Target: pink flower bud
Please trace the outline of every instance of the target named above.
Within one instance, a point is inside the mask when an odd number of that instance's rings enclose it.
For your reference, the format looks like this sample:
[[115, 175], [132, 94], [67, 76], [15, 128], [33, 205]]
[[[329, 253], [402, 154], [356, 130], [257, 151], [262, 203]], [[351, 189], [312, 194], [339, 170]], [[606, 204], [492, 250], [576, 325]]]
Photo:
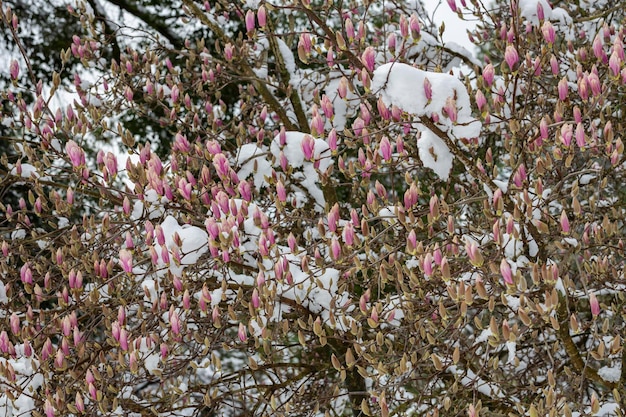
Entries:
[[246, 342], [247, 338], [247, 331], [245, 326], [243, 323], [239, 323], [238, 332], [238, 336], [240, 341], [242, 342]]
[[414, 40], [418, 40], [420, 37], [420, 33], [421, 29], [419, 19], [416, 13], [413, 13], [410, 18], [409, 21], [409, 28], [411, 32], [411, 36]]
[[544, 10], [541, 1], [538, 1], [537, 4], [536, 8], [537, 10], [537, 16], [540, 21], [544, 20], [545, 18]]
[[267, 14], [266, 9], [264, 5], [261, 5], [257, 11], [257, 15], [258, 23], [261, 28], [265, 27], [267, 23]]
[[568, 217], [565, 211], [563, 210], [560, 217], [560, 222], [562, 233], [566, 235], [569, 234], [570, 230], [570, 225]]
[[338, 94], [340, 98], [346, 98], [348, 90], [348, 81], [346, 77], [345, 76], [340, 79], [338, 87]]
[[487, 101], [485, 96], [481, 90], [477, 90], [475, 96], [475, 100], [479, 110], [482, 112], [487, 103]]
[[169, 313], [169, 318], [170, 324], [172, 331], [172, 333], [176, 335], [180, 334], [181, 329], [181, 325], [178, 313], [174, 310], [173, 306], [172, 306]]
[[553, 26], [550, 21], [546, 20], [543, 24], [541, 28], [542, 33], [545, 40], [548, 44], [552, 45], [555, 41], [555, 30]]
[[229, 177], [230, 167], [229, 163], [226, 157], [223, 153], [219, 153], [213, 156], [213, 165], [220, 179], [224, 180]]
[[368, 71], [373, 72], [375, 64], [376, 53], [373, 47], [369, 46], [365, 50], [362, 54], [361, 58], [361, 62], [364, 64]]
[[311, 53], [312, 47], [312, 39], [310, 33], [306, 32], [302, 33], [301, 34], [299, 40], [298, 47], [303, 49], [304, 53], [308, 55], [309, 54]]
[[10, 64], [10, 75], [12, 80], [16, 81], [19, 75], [19, 62], [18, 64], [17, 60], [12, 60]]
[[500, 267], [500, 271], [503, 277], [504, 281], [506, 285], [512, 285], [514, 284], [511, 267], [509, 263], [506, 259], [502, 259]]
[[354, 40], [355, 36], [355, 31], [353, 23], [350, 18], [346, 18], [344, 24], [346, 35], [347, 36], [349, 41], [350, 41]]
[[582, 123], [578, 123], [575, 132], [576, 142], [579, 148], [583, 148], [586, 144], [585, 134], [584, 129]]
[[559, 81], [558, 86], [558, 90], [559, 98], [562, 102], [563, 101], [567, 98], [568, 92], [568, 84], [567, 79], [564, 77]]
[[94, 384], [95, 383], [88, 383], [88, 390], [93, 401], [97, 401], [97, 390]]
[[429, 251], [425, 256], [423, 260], [422, 265], [425, 277], [426, 276], [431, 276], [433, 272], [433, 267], [432, 263], [433, 263], [432, 255]]
[[258, 309], [260, 305], [260, 300], [259, 293], [257, 288], [256, 287], [253, 291], [251, 298], [251, 301], [253, 308]]
[[337, 238], [333, 237], [331, 241], [330, 250], [331, 248], [331, 255], [332, 259], [337, 260], [340, 258], [341, 252], [341, 246]]
[[351, 223], [346, 223], [346, 224], [343, 229], [342, 233], [342, 237], [345, 244], [350, 247], [354, 244], [355, 237], [355, 233], [353, 224]]
[[252, 32], [255, 28], [255, 15], [253, 11], [249, 9], [246, 13], [245, 18], [246, 29], [248, 33]]
[[425, 78], [423, 84], [424, 94], [428, 102], [430, 102], [432, 99], [432, 85], [428, 78]]
[[513, 69], [516, 64], [519, 60], [519, 56], [517, 51], [513, 45], [512, 44], [508, 44], [505, 50], [505, 60], [511, 71], [513, 71]]
[[278, 199], [281, 202], [285, 202], [287, 197], [286, 189], [282, 181], [278, 180], [276, 184], [276, 191]]
[[445, 105], [443, 108], [444, 111], [450, 120], [454, 123], [458, 122], [457, 121], [458, 116], [458, 112], [455, 99], [449, 96], [446, 100]]
[[491, 63], [489, 63], [483, 68], [482, 73], [483, 79], [487, 85], [487, 86], [491, 86], [494, 80], [495, 73], [495, 69]]
[[312, 136], [308, 135], [304, 135], [304, 136], [301, 142], [301, 148], [303, 152], [305, 159], [309, 160], [313, 159], [314, 154], [315, 140]]
[[44, 403], [44, 412], [46, 416], [47, 417], [54, 417], [55, 415], [55, 411], [51, 401], [49, 398], [46, 398], [45, 402]]
[[569, 147], [571, 143], [573, 136], [573, 128], [571, 124], [567, 123], [561, 127], [560, 136], [562, 143], [567, 147]]
[[10, 324], [11, 330], [14, 335], [18, 335], [21, 331], [21, 325], [20, 320], [18, 316], [14, 311], [11, 315], [10, 320]]
[[85, 164], [85, 155], [83, 150], [77, 143], [70, 139], [66, 144], [65, 148], [66, 152], [69, 157], [71, 162], [74, 167], [83, 167]]
[[598, 316], [600, 313], [600, 306], [596, 296], [595, 293], [591, 293], [589, 296], [590, 309], [594, 318]]
[[85, 411], [85, 406], [84, 401], [81, 394], [78, 392], [77, 391], [75, 398], [75, 406], [79, 413], [84, 413]]
[[385, 161], [389, 161], [391, 159], [392, 151], [392, 146], [387, 136], [384, 136], [381, 140], [380, 145], [380, 149], [381, 155]]
[[447, 0], [447, 2], [449, 6], [453, 12], [457, 12], [457, 6], [455, 0]]
[[607, 59], [606, 53], [604, 52], [602, 40], [599, 34], [594, 38], [593, 44], [592, 42], [592, 47], [595, 57], [605, 63]]
[[29, 263], [27, 262], [21, 267], [20, 272], [20, 276], [22, 283], [29, 284], [33, 285], [33, 281], [32, 272], [30, 268]]
[[233, 59], [234, 49], [233, 45], [231, 43], [227, 43], [224, 47], [224, 59], [225, 57], [226, 61], [230, 61]]
[[334, 233], [336, 230], [340, 216], [338, 202], [337, 204], [336, 202], [327, 215], [327, 219], [328, 225], [329, 230]]
[[602, 92], [602, 84], [597, 73], [592, 71], [592, 72], [588, 77], [589, 85], [594, 96], [599, 96]]
[[480, 267], [484, 264], [484, 259], [478, 246], [475, 241], [467, 241], [466, 244], [465, 249], [471, 264], [476, 267]]
[[119, 253], [119, 261], [122, 267], [125, 272], [130, 274], [132, 271], [132, 256], [131, 252], [125, 249], [121, 249]]

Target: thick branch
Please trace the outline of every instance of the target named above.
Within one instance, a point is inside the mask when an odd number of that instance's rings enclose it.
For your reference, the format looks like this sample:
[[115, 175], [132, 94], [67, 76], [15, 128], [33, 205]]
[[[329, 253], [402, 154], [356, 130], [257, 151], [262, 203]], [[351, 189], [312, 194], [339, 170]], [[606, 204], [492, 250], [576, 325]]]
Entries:
[[567, 308], [565, 295], [559, 294], [559, 303], [556, 311], [559, 324], [559, 328], [557, 333], [564, 346], [566, 352], [575, 371], [580, 375], [611, 390], [616, 387], [614, 383], [604, 380], [595, 369], [586, 364], [583, 359], [570, 334], [569, 325], [569, 313]]

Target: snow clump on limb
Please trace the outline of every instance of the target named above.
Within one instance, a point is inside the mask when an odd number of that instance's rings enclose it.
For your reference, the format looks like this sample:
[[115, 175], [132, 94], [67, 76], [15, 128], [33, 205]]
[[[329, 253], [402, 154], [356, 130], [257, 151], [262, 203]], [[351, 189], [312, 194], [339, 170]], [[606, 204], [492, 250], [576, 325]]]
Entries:
[[[396, 106], [405, 112], [418, 117], [425, 116], [432, 119], [441, 130], [447, 133], [449, 138], [454, 141], [461, 138], [478, 138], [482, 127], [482, 123], [472, 116], [469, 95], [463, 83], [453, 75], [424, 71], [406, 64], [398, 63], [387, 63], [375, 69], [371, 87], [372, 91], [379, 95], [387, 106]], [[453, 155], [443, 141], [434, 134], [418, 123], [422, 132], [422, 138], [418, 140], [419, 155], [425, 166], [432, 169], [442, 180], [447, 180], [452, 167]], [[465, 147], [460, 141], [458, 146]]]

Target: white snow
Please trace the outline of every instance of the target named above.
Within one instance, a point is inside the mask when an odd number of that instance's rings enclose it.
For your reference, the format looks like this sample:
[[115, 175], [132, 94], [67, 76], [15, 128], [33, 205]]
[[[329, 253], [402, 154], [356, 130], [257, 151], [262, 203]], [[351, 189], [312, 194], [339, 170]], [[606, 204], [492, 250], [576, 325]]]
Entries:
[[264, 186], [267, 186], [266, 176], [268, 178], [272, 176], [272, 166], [266, 156], [268, 151], [266, 147], [260, 147], [253, 143], [251, 143], [242, 145], [239, 149], [236, 160], [235, 165], [239, 167], [237, 174], [240, 179], [246, 179], [252, 174], [255, 188], [260, 189]]
[[614, 367], [610, 367], [604, 366], [598, 370], [598, 375], [606, 381], [611, 382], [619, 382], [621, 375], [621, 366], [622, 365], [618, 364]]
[[[186, 224], [181, 226], [173, 216], [167, 216], [161, 224], [161, 226], [165, 239], [165, 246], [170, 253], [170, 270], [175, 276], [180, 276], [185, 266], [195, 264], [198, 260], [208, 249], [208, 235], [206, 231], [198, 227]], [[178, 249], [181, 255], [180, 264], [176, 266], [172, 253]], [[174, 239], [176, 234], [180, 239], [181, 244], [179, 248]], [[161, 245], [156, 244], [157, 253], [161, 254], [162, 249]]]
[[453, 165], [453, 161], [454, 157], [444, 142], [432, 132], [429, 130], [423, 130], [417, 142], [417, 144], [420, 158], [425, 167], [432, 169], [442, 180], [446, 181], [448, 178]]
[[[454, 141], [461, 138], [478, 138], [483, 125], [472, 116], [469, 96], [465, 87], [459, 79], [449, 74], [423, 71], [406, 64], [398, 63], [387, 63], [375, 69], [371, 87], [372, 91], [381, 96], [384, 103], [388, 106], [395, 105], [402, 110], [419, 118], [423, 116], [436, 119], [435, 124]], [[418, 140], [419, 156], [425, 166], [432, 169], [442, 180], [448, 180], [454, 157], [444, 142], [431, 131], [422, 126], [421, 135]], [[432, 93], [429, 100], [424, 87], [425, 83], [429, 83]], [[456, 120], [443, 108], [456, 111]], [[418, 119], [414, 121], [417, 126], [421, 126]], [[462, 143], [457, 142], [460, 148], [465, 148]]]
[[[12, 384], [16, 384], [22, 388], [22, 393], [13, 391], [14, 400], [10, 400], [7, 395], [0, 395], [0, 415], [8, 417], [29, 417], [36, 408], [33, 398], [33, 393], [43, 385], [44, 379], [42, 374], [37, 372], [39, 365], [39, 361], [34, 357], [26, 357], [24, 354], [24, 345], [15, 345], [16, 356], [6, 359], [0, 357], [0, 365], [3, 367], [11, 366], [15, 371], [16, 379]], [[4, 378], [0, 377], [0, 386], [4, 388]]]
[[[438, 124], [442, 130], [447, 131], [453, 138], [475, 138], [479, 136], [482, 124], [471, 115], [471, 108], [469, 96], [465, 87], [459, 79], [448, 74], [423, 71], [406, 64], [398, 63], [386, 63], [375, 70], [371, 85], [372, 91], [380, 95], [387, 106], [396, 105], [405, 112], [418, 116], [425, 116], [429, 117], [434, 114], [439, 116]], [[448, 99], [456, 99], [457, 121], [453, 123], [443, 110]], [[432, 92], [431, 100], [428, 100], [423, 86], [426, 80], [430, 81]]]
[[7, 303], [8, 301], [8, 297], [7, 297], [5, 284], [1, 281], [0, 282], [0, 303]]

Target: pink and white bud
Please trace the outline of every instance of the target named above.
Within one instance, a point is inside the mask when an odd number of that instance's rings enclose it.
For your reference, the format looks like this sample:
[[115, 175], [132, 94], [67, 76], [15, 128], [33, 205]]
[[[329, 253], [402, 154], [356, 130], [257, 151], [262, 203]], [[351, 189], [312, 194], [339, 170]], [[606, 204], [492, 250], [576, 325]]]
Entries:
[[309, 54], [311, 53], [312, 47], [312, 39], [310, 33], [306, 32], [302, 33], [301, 34], [299, 40], [298, 47], [303, 49], [304, 53], [308, 55]]
[[350, 41], [354, 40], [355, 36], [355, 30], [354, 25], [351, 19], [349, 17], [345, 19], [344, 26], [347, 38]]
[[428, 102], [430, 102], [432, 99], [432, 85], [430, 81], [426, 76], [423, 83], [424, 94]]
[[586, 144], [585, 132], [584, 131], [583, 124], [579, 122], [576, 127], [575, 134], [576, 142], [579, 148], [584, 148]]
[[282, 181], [283, 180], [278, 180], [276, 184], [276, 190], [277, 196], [279, 201], [284, 203], [285, 202], [287, 198], [287, 194], [286, 189]]
[[244, 324], [243, 323], [239, 323], [238, 332], [238, 337], [241, 342], [246, 342], [248, 336], [247, 335], [247, 330]]
[[180, 334], [181, 330], [181, 324], [179, 316], [172, 306], [170, 310], [169, 315], [170, 326], [173, 334], [177, 335]]
[[411, 37], [415, 40], [417, 40], [420, 38], [420, 34], [421, 30], [419, 19], [416, 13], [413, 13], [410, 18], [409, 21], [409, 28], [411, 33]]
[[600, 313], [600, 306], [595, 293], [591, 293], [589, 296], [589, 300], [591, 312], [594, 318], [598, 316]]
[[12, 60], [10, 64], [10, 76], [12, 80], [16, 81], [19, 75], [19, 64], [17, 60]]
[[552, 74], [556, 76], [558, 74], [559, 70], [559, 66], [557, 58], [553, 55], [552, 54], [550, 61], [550, 63]]
[[483, 79], [487, 85], [487, 86], [491, 86], [494, 80], [495, 74], [495, 70], [492, 64], [490, 63], [484, 67], [482, 71], [482, 75]]
[[450, 8], [453, 12], [457, 12], [457, 6], [455, 0], [447, 0], [447, 2]]
[[375, 51], [373, 47], [369, 46], [365, 50], [362, 54], [361, 59], [361, 61], [365, 66], [369, 72], [373, 72], [375, 64], [376, 55]]
[[558, 86], [558, 90], [559, 98], [562, 102], [563, 101], [567, 98], [568, 92], [568, 83], [567, 79], [564, 77], [559, 81]]
[[478, 246], [476, 242], [472, 241], [467, 241], [466, 244], [465, 249], [471, 264], [475, 267], [480, 267], [484, 264], [484, 259]]
[[422, 262], [422, 268], [425, 276], [431, 276], [433, 272], [433, 260], [432, 255], [429, 251], [424, 257], [423, 261]]
[[350, 247], [353, 245], [355, 238], [355, 234], [354, 227], [352, 223], [346, 223], [346, 224], [343, 229], [342, 233], [342, 237], [346, 245]]
[[544, 20], [545, 19], [545, 15], [543, 6], [541, 2], [539, 1], [538, 0], [536, 8], [537, 10], [537, 16], [540, 21]]
[[256, 287], [253, 291], [251, 298], [251, 301], [253, 308], [258, 309], [260, 305], [260, 300], [259, 293], [257, 288]]
[[125, 249], [121, 249], [119, 253], [119, 260], [120, 264], [125, 272], [130, 274], [132, 271], [132, 265], [133, 263], [132, 256], [131, 252]]
[[331, 256], [333, 260], [337, 260], [340, 258], [341, 252], [341, 245], [337, 238], [333, 237], [331, 241], [330, 249], [331, 251]]
[[589, 74], [588, 79], [589, 85], [591, 89], [593, 96], [598, 96], [603, 93], [602, 92], [602, 84], [597, 73], [593, 71]]
[[267, 24], [267, 13], [266, 9], [264, 5], [261, 5], [258, 10], [257, 13], [257, 18], [259, 26], [259, 27], [264, 28]]
[[504, 58], [511, 71], [513, 71], [514, 66], [516, 65], [519, 60], [519, 56], [517, 51], [515, 47], [511, 44], [508, 44], [505, 50], [505, 54]]
[[231, 43], [227, 43], [224, 47], [224, 57], [226, 60], [227, 61], [232, 61], [234, 52], [234, 47]]
[[248, 33], [252, 32], [255, 28], [255, 15], [253, 11], [251, 10], [246, 11], [245, 20], [246, 29]]
[[32, 285], [33, 283], [33, 279], [32, 272], [30, 268], [29, 264], [27, 261], [20, 269], [20, 274], [21, 282], [25, 284], [29, 284]]
[[569, 147], [573, 138], [573, 127], [571, 124], [567, 123], [561, 127], [560, 136], [560, 138], [563, 144], [567, 147]]
[[512, 285], [514, 284], [511, 267], [509, 263], [506, 259], [502, 259], [500, 267], [500, 271], [506, 285]]
[[389, 161], [391, 159], [392, 151], [392, 146], [388, 137], [384, 136], [381, 140], [380, 145], [380, 149], [381, 155], [385, 161]]
[[75, 398], [75, 406], [79, 413], [84, 413], [85, 411], [85, 406], [83, 398], [79, 391], [78, 393], [77, 391]]
[[95, 383], [88, 383], [88, 390], [91, 397], [93, 401], [97, 401], [97, 390], [94, 384]]
[[566, 235], [570, 233], [570, 223], [567, 215], [564, 209], [561, 213], [560, 218], [560, 224], [562, 233]]
[[85, 155], [83, 150], [74, 140], [69, 140], [66, 144], [65, 148], [66, 152], [69, 157], [71, 162], [74, 167], [83, 167], [85, 164]]
[[44, 403], [44, 412], [46, 416], [47, 417], [54, 417], [55, 415], [55, 411], [51, 401], [49, 398], [46, 398], [45, 402]]
[[487, 100], [485, 96], [481, 90], [477, 90], [475, 95], [475, 99], [478, 109], [482, 112], [487, 103]]
[[555, 30], [553, 26], [550, 21], [546, 20], [543, 24], [541, 28], [542, 33], [545, 41], [550, 45], [554, 44], [555, 40]]
[[304, 136], [301, 143], [301, 148], [303, 152], [305, 159], [309, 160], [313, 159], [314, 154], [315, 140], [312, 136], [308, 135], [304, 135]]
[[10, 324], [11, 330], [14, 335], [18, 335], [21, 331], [21, 325], [20, 320], [18, 316], [14, 311], [11, 315], [10, 320]]
[[541, 121], [540, 122], [540, 135], [541, 139], [546, 140], [548, 137], [548, 125], [547, 121], [545, 117], [542, 117]]
[[593, 44], [592, 42], [592, 47], [595, 57], [603, 62], [606, 62], [607, 57], [605, 52], [604, 52], [602, 39], [601, 38], [599, 34], [594, 38]]
[[457, 121], [458, 116], [458, 112], [455, 98], [449, 97], [446, 100], [445, 105], [443, 109], [448, 118], [454, 123], [458, 122]]

